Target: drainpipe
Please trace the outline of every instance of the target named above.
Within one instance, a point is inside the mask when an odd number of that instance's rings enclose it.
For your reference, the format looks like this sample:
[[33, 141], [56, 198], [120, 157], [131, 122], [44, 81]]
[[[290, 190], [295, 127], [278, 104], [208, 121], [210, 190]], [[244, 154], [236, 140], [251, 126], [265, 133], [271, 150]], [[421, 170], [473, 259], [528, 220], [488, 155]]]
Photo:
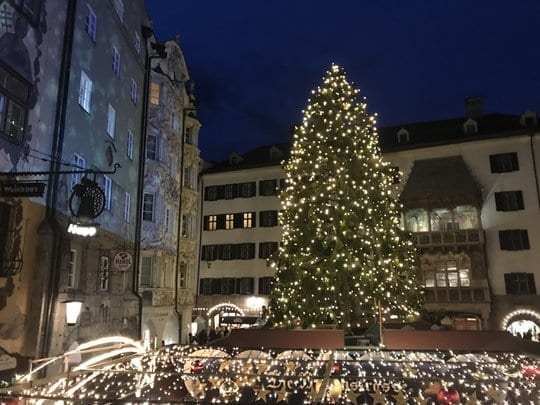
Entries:
[[37, 348], [39, 352], [39, 357], [47, 357], [51, 342], [56, 302], [58, 297], [58, 290], [60, 275], [62, 239], [63, 232], [58, 221], [56, 209], [57, 199], [57, 192], [59, 184], [60, 159], [62, 155], [65, 130], [65, 122], [69, 92], [69, 83], [77, 2], [77, 0], [69, 0], [67, 4], [63, 47], [62, 51], [58, 87], [51, 151], [51, 155], [54, 157], [49, 166], [49, 175], [46, 200], [46, 220], [52, 230], [53, 236], [48, 284], [45, 291], [44, 308], [42, 306], [40, 323], [41, 327]]

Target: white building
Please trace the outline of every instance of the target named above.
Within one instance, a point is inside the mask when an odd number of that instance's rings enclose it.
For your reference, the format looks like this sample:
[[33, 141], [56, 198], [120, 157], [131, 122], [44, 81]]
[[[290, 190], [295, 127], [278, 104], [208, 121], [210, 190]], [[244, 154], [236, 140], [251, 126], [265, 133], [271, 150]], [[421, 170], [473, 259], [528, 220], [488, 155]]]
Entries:
[[[396, 170], [396, 190], [404, 206], [403, 224], [413, 235], [419, 257], [419, 275], [426, 288], [425, 310], [433, 323], [456, 329], [511, 329], [513, 333], [540, 332], [540, 301], [536, 284], [540, 278], [540, 271], [535, 265], [540, 259], [540, 195], [536, 162], [539, 152], [537, 115], [529, 111], [521, 116], [496, 114], [482, 115], [480, 100], [467, 99], [467, 117], [383, 128], [379, 132], [381, 148], [385, 157]], [[262, 306], [267, 304], [271, 272], [264, 259], [277, 247], [282, 230], [273, 219], [280, 207], [277, 191], [284, 175], [279, 164], [286, 156], [289, 146], [285, 144], [256, 149], [243, 155], [232, 154], [229, 160], [203, 172], [204, 199], [202, 211], [203, 221], [199, 278], [198, 312], [216, 325], [227, 313], [256, 317]], [[247, 321], [238, 316], [237, 323]]]

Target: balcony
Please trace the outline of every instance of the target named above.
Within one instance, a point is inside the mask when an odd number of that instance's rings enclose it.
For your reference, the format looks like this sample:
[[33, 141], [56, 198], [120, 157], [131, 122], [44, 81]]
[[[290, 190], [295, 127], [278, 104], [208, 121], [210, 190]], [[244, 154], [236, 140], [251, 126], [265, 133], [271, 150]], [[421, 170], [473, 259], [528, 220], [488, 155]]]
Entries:
[[464, 229], [460, 230], [441, 231], [425, 232], [413, 232], [413, 243], [418, 247], [450, 246], [462, 246], [479, 245], [484, 243], [484, 235], [482, 229]]

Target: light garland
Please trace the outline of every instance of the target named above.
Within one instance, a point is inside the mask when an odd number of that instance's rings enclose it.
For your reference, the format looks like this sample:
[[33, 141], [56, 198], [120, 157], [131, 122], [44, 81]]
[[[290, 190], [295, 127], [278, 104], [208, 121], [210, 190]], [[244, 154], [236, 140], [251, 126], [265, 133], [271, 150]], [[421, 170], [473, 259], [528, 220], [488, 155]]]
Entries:
[[276, 272], [271, 299], [272, 320], [275, 326], [296, 327], [333, 323], [344, 329], [372, 324], [376, 315], [383, 321], [390, 318], [404, 321], [417, 317], [422, 306], [422, 288], [416, 280], [416, 257], [413, 245], [408, 236], [399, 227], [400, 206], [392, 197], [392, 173], [387, 163], [383, 161], [378, 145], [375, 116], [368, 116], [366, 101], [357, 101], [358, 92], [348, 82], [342, 69], [334, 64], [323, 80], [323, 86], [316, 89], [304, 112], [303, 122], [295, 129], [290, 157], [284, 165], [286, 176], [286, 187], [280, 195], [284, 209], [279, 215], [283, 229], [282, 242], [270, 265]]
[[33, 381], [31, 387], [27, 384], [16, 385], [3, 391], [3, 397], [37, 400], [42, 399], [94, 401], [103, 402], [121, 400], [125, 403], [146, 401], [223, 403], [252, 402], [273, 403], [280, 400], [302, 403], [318, 403], [357, 402], [406, 404], [411, 402], [444, 404], [461, 403], [502, 403], [537, 404], [539, 399], [540, 368], [537, 360], [522, 354], [498, 353], [454, 353], [450, 351], [432, 351], [428, 352], [369, 350], [242, 350], [178, 345], [127, 356], [110, 350], [110, 356], [99, 354], [89, 359], [85, 366], [60, 376], [53, 382], [49, 379]]

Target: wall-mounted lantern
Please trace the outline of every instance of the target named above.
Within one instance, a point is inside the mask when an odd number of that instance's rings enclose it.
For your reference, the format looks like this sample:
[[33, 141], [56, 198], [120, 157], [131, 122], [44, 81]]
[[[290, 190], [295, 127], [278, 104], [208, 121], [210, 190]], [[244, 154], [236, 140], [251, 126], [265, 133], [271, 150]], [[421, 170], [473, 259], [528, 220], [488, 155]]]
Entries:
[[66, 314], [66, 321], [67, 325], [72, 326], [76, 324], [80, 314], [83, 302], [80, 300], [73, 299], [62, 302], [65, 304]]

